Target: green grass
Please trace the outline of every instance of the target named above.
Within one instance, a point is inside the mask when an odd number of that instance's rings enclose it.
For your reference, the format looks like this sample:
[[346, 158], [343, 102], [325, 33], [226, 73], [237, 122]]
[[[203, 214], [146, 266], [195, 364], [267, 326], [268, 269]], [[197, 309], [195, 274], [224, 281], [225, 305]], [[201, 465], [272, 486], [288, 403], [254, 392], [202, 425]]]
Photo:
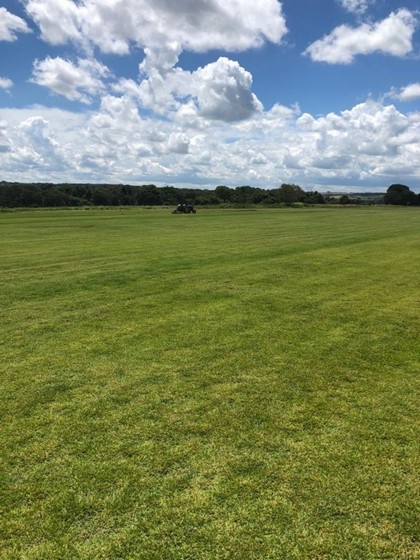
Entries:
[[0, 461], [0, 560], [140, 559], [151, 560], [334, 560], [419, 559], [419, 437], [418, 424], [420, 213], [416, 208], [371, 208], [350, 209], [218, 210], [199, 211], [195, 216], [172, 216], [168, 210], [112, 209], [0, 212]]

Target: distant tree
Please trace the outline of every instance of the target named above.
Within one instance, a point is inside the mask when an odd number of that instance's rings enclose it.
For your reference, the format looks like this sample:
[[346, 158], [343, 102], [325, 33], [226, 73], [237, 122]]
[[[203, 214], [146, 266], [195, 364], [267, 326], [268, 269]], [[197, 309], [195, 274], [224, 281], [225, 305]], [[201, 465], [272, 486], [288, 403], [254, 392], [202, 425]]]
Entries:
[[151, 185], [145, 185], [140, 188], [137, 194], [137, 205], [162, 205], [162, 198], [158, 188], [153, 184]]
[[339, 204], [343, 205], [350, 204], [352, 201], [348, 195], [346, 193], [339, 198]]
[[282, 184], [278, 192], [279, 201], [289, 205], [295, 202], [302, 202], [305, 200], [306, 194], [300, 186], [293, 184]]
[[392, 184], [387, 190], [387, 192], [384, 197], [384, 203], [394, 205], [416, 205], [418, 202], [418, 198], [415, 193], [411, 191], [409, 187], [401, 184]]
[[267, 195], [266, 191], [264, 189], [258, 188], [254, 188], [252, 194], [250, 194], [250, 202], [253, 204], [259, 204], [264, 200], [266, 199]]
[[317, 191], [313, 191], [315, 192], [307, 192], [306, 195], [305, 202], [309, 204], [325, 204], [325, 199], [323, 195]]
[[166, 186], [159, 189], [162, 198], [163, 204], [168, 205], [176, 205], [183, 201], [183, 195], [180, 189], [176, 189], [175, 187], [171, 186]]
[[229, 187], [222, 185], [216, 187], [215, 192], [216, 197], [221, 201], [219, 202], [231, 202], [233, 199], [235, 194], [234, 190], [229, 188]]
[[216, 205], [220, 204], [220, 200], [214, 193], [214, 191], [203, 191], [203, 193], [197, 197], [196, 198], [196, 204], [201, 205]]
[[251, 203], [251, 197], [253, 193], [253, 188], [249, 186], [240, 186], [235, 188], [235, 196], [234, 198], [235, 202], [242, 204], [243, 203]]
[[110, 204], [110, 198], [109, 198], [107, 190], [104, 188], [99, 187], [93, 189], [92, 198], [93, 203], [95, 206], [99, 206], [103, 205], [105, 206]]

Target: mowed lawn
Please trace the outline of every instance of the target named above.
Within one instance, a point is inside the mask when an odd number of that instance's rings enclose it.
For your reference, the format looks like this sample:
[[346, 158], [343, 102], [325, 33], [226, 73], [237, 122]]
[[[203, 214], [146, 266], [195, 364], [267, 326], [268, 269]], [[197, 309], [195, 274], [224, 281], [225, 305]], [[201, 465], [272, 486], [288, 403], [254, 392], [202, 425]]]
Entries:
[[0, 461], [0, 560], [94, 560], [98, 559], [191, 560], [398, 560], [419, 559], [419, 412], [420, 208], [363, 207], [359, 208], [226, 210], [203, 210], [194, 215], [172, 215], [168, 209], [109, 209], [0, 212]]

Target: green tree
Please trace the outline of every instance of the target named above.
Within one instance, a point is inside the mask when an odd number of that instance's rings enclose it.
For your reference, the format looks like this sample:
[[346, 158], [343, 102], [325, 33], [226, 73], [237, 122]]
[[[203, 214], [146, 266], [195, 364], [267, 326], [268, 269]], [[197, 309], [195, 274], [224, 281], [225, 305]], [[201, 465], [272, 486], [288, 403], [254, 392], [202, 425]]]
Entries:
[[339, 204], [343, 205], [350, 204], [352, 201], [348, 195], [346, 193], [339, 198]]
[[162, 205], [162, 198], [158, 188], [153, 184], [151, 185], [143, 185], [139, 190], [137, 194], [137, 205]]
[[418, 202], [418, 198], [415, 193], [410, 190], [409, 187], [401, 184], [393, 184], [388, 188], [384, 198], [384, 203], [394, 205], [416, 205]]
[[234, 190], [233, 190], [226, 186], [222, 185], [216, 187], [215, 192], [216, 197], [222, 202], [231, 202], [234, 196]]
[[313, 191], [315, 192], [307, 192], [305, 202], [311, 204], [325, 204], [325, 199], [323, 195], [317, 191]]
[[289, 205], [295, 202], [302, 202], [305, 200], [306, 194], [300, 186], [293, 184], [282, 184], [278, 192], [279, 201]]

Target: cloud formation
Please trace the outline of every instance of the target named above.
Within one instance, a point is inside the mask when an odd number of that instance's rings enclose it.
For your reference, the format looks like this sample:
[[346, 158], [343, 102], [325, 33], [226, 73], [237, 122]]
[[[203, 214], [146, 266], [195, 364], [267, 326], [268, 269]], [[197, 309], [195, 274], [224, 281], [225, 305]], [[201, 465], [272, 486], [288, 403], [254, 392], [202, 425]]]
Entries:
[[[125, 93], [137, 101], [142, 107], [167, 116], [171, 114], [173, 118], [177, 117], [184, 121], [188, 120], [191, 126], [199, 126], [198, 118], [218, 121], [233, 122], [247, 119], [257, 112], [262, 110], [262, 104], [252, 92], [252, 75], [236, 62], [221, 56], [218, 60], [192, 72], [186, 71], [180, 68], [159, 68], [159, 64], [155, 65], [141, 64], [142, 76], [140, 83], [124, 79], [114, 86], [114, 91], [118, 93]], [[146, 67], [150, 74], [145, 74]]]
[[97, 46], [104, 53], [127, 54], [132, 44], [138, 47], [159, 50], [171, 49], [179, 52], [184, 49], [202, 53], [211, 49], [224, 49], [230, 51], [238, 51], [262, 45], [266, 41], [279, 43], [287, 31], [280, 3], [275, 0], [261, 0], [257, 3], [247, 0], [157, 0], [98, 0], [94, 1], [82, 0], [77, 3], [71, 0], [26, 0], [26, 10], [39, 27], [43, 40], [55, 45], [64, 44], [70, 41], [86, 46], [88, 44]]
[[193, 72], [188, 72], [176, 67], [182, 50], [203, 52], [213, 49], [224, 49], [228, 51], [242, 51], [269, 42], [280, 43], [287, 30], [281, 4], [275, 0], [260, 0], [257, 4], [249, 0], [179, 0], [175, 3], [171, 0], [82, 0], [78, 2], [71, 0], [26, 0], [26, 10], [38, 26], [44, 40], [54, 45], [60, 45], [72, 42], [85, 50], [86, 58], [75, 63], [58, 57], [35, 62], [32, 80], [71, 100], [89, 103], [93, 95], [103, 92], [103, 81], [107, 69], [93, 58], [93, 46], [105, 53], [126, 54], [135, 47], [144, 51], [144, 59], [140, 65], [140, 82], [124, 79], [113, 85], [114, 92], [130, 94], [140, 106], [160, 115], [178, 112], [194, 121], [198, 117], [229, 122], [243, 120], [262, 109], [262, 105], [251, 90], [252, 76], [236, 62], [223, 57]]
[[198, 103], [199, 113], [201, 117], [229, 122], [239, 121], [247, 118], [262, 109], [262, 105], [251, 91], [252, 81], [252, 75], [242, 68], [237, 62], [221, 57], [215, 62], [197, 70], [193, 75], [195, 95]]
[[274, 188], [282, 182], [296, 182], [307, 188], [317, 188], [321, 185], [362, 185], [367, 188], [385, 188], [393, 182], [420, 177], [420, 113], [403, 114], [392, 105], [369, 101], [342, 112], [316, 117], [278, 104], [268, 111], [255, 113], [248, 119], [234, 122], [216, 121], [208, 128], [205, 117], [195, 116], [204, 126], [189, 126], [189, 116], [177, 112], [172, 119], [158, 119], [142, 116], [134, 99], [124, 94], [104, 96], [99, 109], [82, 118], [67, 112], [38, 108], [22, 111], [0, 110], [0, 119], [3, 123], [4, 150], [0, 154], [0, 165], [10, 179], [43, 180], [46, 176], [61, 181], [64, 172], [67, 180], [102, 180], [106, 176], [109, 182], [153, 182], [178, 184], [182, 177], [188, 176], [192, 183], [216, 185], [221, 180], [230, 185], [253, 184]]
[[385, 19], [374, 24], [364, 23], [355, 28], [344, 25], [337, 27], [332, 33], [313, 43], [305, 50], [304, 54], [308, 55], [313, 61], [324, 62], [331, 64], [350, 64], [357, 55], [366, 55], [378, 52], [395, 56], [402, 57], [413, 51], [412, 39], [417, 25], [417, 20], [414, 14], [405, 8], [392, 13]]
[[361, 14], [365, 13], [370, 5], [374, 4], [376, 0], [339, 0], [344, 9], [351, 13], [357, 14]]
[[26, 22], [21, 18], [11, 13], [4, 7], [0, 7], [0, 41], [15, 41], [17, 37], [16, 33], [30, 33], [31, 31]]
[[11, 89], [13, 85], [13, 81], [9, 79], [4, 77], [0, 77], [0, 89], [8, 90]]
[[29, 167], [35, 166], [39, 169], [46, 169], [49, 171], [55, 169], [62, 170], [64, 161], [61, 145], [48, 135], [48, 121], [39, 116], [35, 116], [22, 121], [17, 128], [17, 132], [15, 145], [16, 152], [12, 155], [20, 155], [20, 163]]
[[402, 88], [398, 91], [394, 90], [389, 94], [389, 97], [405, 102], [414, 101], [412, 100], [420, 99], [420, 83], [412, 83]]
[[54, 92], [63, 96], [70, 100], [76, 100], [87, 104], [91, 102], [92, 96], [104, 91], [104, 85], [101, 79], [109, 75], [109, 69], [97, 61], [84, 59], [79, 59], [76, 64], [59, 57], [53, 58], [47, 57], [44, 61], [34, 61], [32, 81], [39, 85], [47, 87]]

